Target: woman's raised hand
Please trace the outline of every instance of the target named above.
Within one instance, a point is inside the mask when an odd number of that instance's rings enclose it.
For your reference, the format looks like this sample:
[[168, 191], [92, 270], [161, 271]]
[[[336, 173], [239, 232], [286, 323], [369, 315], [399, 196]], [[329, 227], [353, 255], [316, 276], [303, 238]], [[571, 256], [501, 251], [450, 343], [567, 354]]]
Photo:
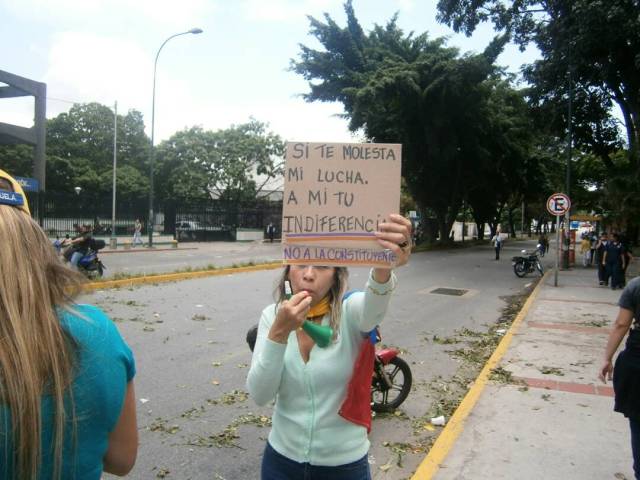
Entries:
[[408, 219], [398, 214], [391, 214], [388, 221], [379, 224], [376, 234], [378, 242], [381, 246], [394, 252], [397, 258], [396, 266], [401, 266], [407, 263], [411, 254], [412, 244], [412, 224]]

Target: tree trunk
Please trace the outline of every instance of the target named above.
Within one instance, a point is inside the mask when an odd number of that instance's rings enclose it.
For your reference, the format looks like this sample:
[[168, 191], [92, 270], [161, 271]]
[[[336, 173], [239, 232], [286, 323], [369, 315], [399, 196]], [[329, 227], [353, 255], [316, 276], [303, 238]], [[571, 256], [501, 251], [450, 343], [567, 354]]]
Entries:
[[483, 222], [476, 222], [476, 224], [478, 231], [478, 239], [483, 241], [484, 237], [485, 223]]
[[640, 167], [640, 113], [637, 107], [637, 103], [633, 102], [626, 98], [624, 93], [618, 84], [608, 83], [614, 93], [614, 100], [618, 105], [623, 115], [629, 149], [629, 154], [632, 166], [637, 170], [635, 172], [638, 176]]
[[442, 209], [436, 211], [436, 216], [438, 224], [438, 228], [440, 236], [440, 242], [448, 244], [453, 243], [453, 239], [451, 236], [451, 230], [455, 221], [458, 212], [459, 206], [456, 207], [452, 206], [451, 207]]
[[418, 208], [420, 215], [420, 221], [421, 237], [418, 241], [425, 242], [430, 245], [436, 242], [436, 238], [437, 232], [434, 227], [432, 219], [428, 217], [428, 209], [422, 205], [418, 203]]
[[510, 235], [512, 238], [516, 238], [515, 229], [515, 224], [514, 217], [513, 213], [515, 208], [510, 206], [508, 208], [508, 219], [510, 231]]

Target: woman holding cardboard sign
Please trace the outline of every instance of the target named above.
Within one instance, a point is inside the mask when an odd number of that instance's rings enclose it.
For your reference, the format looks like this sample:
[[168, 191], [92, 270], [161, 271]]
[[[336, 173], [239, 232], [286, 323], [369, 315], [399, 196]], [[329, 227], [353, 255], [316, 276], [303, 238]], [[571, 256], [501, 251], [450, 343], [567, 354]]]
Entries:
[[[345, 296], [348, 272], [345, 267], [289, 265], [284, 269], [277, 292], [278, 302], [263, 309], [247, 384], [250, 394], [260, 406], [276, 399], [272, 426], [262, 463], [262, 480], [285, 479], [359, 480], [371, 479], [367, 457], [369, 442], [367, 436], [371, 418], [369, 393], [373, 358], [364, 356], [366, 342], [363, 336], [381, 322], [386, 312], [391, 292], [396, 288], [396, 278], [390, 268], [372, 268], [364, 291]], [[411, 251], [411, 222], [402, 216], [393, 214], [387, 222], [380, 224], [376, 237], [379, 244], [396, 255], [396, 266], [406, 265]], [[333, 332], [325, 349], [310, 337], [304, 322], [331, 327]], [[359, 378], [365, 381], [366, 395], [356, 394]], [[292, 286], [290, 298], [284, 284], [288, 282]]]

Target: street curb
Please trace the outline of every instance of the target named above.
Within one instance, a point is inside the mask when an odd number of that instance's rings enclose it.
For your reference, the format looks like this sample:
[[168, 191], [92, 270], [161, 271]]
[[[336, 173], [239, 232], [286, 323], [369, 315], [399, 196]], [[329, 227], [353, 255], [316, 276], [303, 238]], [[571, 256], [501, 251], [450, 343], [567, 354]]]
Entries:
[[466, 419], [478, 400], [488, 381], [491, 372], [497, 365], [507, 351], [513, 336], [525, 317], [551, 271], [551, 269], [541, 278], [491, 356], [486, 363], [478, 376], [449, 421], [438, 437], [431, 449], [411, 478], [411, 480], [430, 480], [437, 472], [463, 429]]
[[115, 288], [129, 287], [139, 285], [172, 282], [192, 279], [256, 271], [277, 269], [283, 266], [282, 262], [276, 262], [258, 265], [242, 267], [233, 267], [199, 271], [163, 274], [135, 277], [118, 280], [109, 280], [102, 282], [87, 283], [82, 286], [82, 291], [85, 292]]

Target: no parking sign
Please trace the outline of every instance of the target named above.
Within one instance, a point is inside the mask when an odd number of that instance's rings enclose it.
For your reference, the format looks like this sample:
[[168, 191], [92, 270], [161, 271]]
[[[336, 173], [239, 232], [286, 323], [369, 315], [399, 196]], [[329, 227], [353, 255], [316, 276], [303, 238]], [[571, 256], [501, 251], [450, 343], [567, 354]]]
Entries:
[[560, 242], [560, 217], [568, 212], [572, 206], [569, 197], [563, 193], [554, 193], [547, 199], [547, 209], [550, 214], [556, 216], [556, 261], [554, 277], [554, 286], [558, 286], [558, 280], [559, 260], [561, 247]]
[[552, 215], [559, 216], [563, 215], [570, 210], [571, 204], [570, 200], [568, 196], [562, 193], [554, 193], [548, 198], [547, 203], [547, 208], [548, 212]]

